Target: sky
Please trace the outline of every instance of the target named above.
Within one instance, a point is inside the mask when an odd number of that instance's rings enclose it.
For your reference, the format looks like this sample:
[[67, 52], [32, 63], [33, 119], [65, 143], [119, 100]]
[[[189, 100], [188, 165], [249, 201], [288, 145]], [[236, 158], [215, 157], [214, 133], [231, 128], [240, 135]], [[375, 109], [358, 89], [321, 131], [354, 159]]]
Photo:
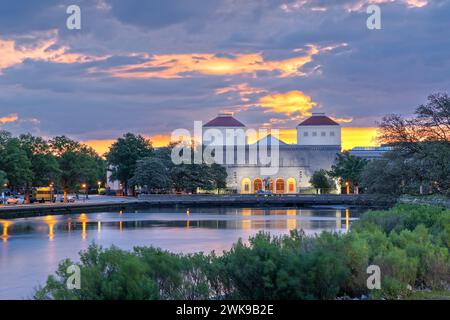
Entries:
[[[342, 125], [344, 149], [359, 145], [373, 145], [376, 125], [385, 114], [396, 113], [408, 116], [432, 93], [449, 91], [450, 85], [450, 0], [195, 0], [86, 0], [82, 1], [68, 0], [0, 0], [0, 129], [17, 134], [28, 132], [46, 137], [64, 135], [88, 143], [102, 154], [113, 140], [127, 132], [137, 133], [151, 138], [156, 146], [167, 143], [172, 131], [179, 128], [192, 129], [194, 120], [206, 122], [221, 112], [228, 111], [250, 128], [280, 128], [286, 142], [295, 142], [295, 126], [314, 112], [324, 112]], [[73, 3], [81, 7], [81, 30], [68, 30], [66, 8]], [[381, 7], [381, 30], [368, 30], [366, 9], [371, 3]]]

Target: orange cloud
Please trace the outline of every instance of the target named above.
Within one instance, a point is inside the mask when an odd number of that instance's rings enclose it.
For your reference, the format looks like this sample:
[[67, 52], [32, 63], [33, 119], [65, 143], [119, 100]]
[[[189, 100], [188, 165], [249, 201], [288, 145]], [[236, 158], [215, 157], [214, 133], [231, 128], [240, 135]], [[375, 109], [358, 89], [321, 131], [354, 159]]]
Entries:
[[0, 39], [0, 73], [4, 69], [23, 63], [26, 59], [46, 61], [69, 64], [72, 63], [83, 63], [105, 59], [107, 58], [106, 56], [102, 57], [90, 56], [77, 53], [69, 53], [67, 47], [56, 47], [58, 40], [55, 32], [52, 31], [50, 39], [41, 40], [32, 46], [18, 46], [14, 40], [4, 40]]
[[[261, 53], [237, 54], [229, 57], [225, 57], [207, 53], [179, 54], [153, 55], [142, 55], [147, 61], [136, 64], [132, 64], [111, 68], [106, 71], [115, 77], [126, 78], [167, 78], [165, 79], [188, 77], [190, 73], [197, 73], [205, 75], [223, 75], [254, 74], [261, 71], [272, 72], [279, 72], [279, 77], [302, 76], [306, 75], [301, 69], [306, 64], [312, 61], [314, 56], [320, 53], [332, 50], [339, 46], [319, 47], [315, 45], [308, 45], [303, 55], [283, 60], [265, 60]], [[91, 72], [99, 71], [94, 68]]]
[[12, 114], [2, 117], [0, 117], [0, 124], [4, 124], [18, 121], [19, 119], [18, 115], [16, 114]]
[[261, 97], [258, 104], [263, 108], [267, 108], [267, 112], [272, 112], [285, 114], [289, 116], [293, 115], [298, 114], [303, 117], [311, 115], [311, 109], [317, 105], [312, 99], [303, 92], [298, 90], [295, 90], [284, 93], [280, 93], [272, 94]]

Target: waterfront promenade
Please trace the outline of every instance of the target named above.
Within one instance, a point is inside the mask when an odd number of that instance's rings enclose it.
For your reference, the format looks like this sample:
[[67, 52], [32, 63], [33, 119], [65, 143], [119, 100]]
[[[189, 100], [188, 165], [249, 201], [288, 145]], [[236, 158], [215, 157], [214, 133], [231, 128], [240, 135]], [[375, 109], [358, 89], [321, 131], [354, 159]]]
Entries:
[[277, 195], [238, 195], [142, 195], [138, 198], [128, 197], [91, 196], [89, 200], [80, 200], [74, 203], [36, 204], [25, 205], [5, 206], [0, 206], [0, 219], [9, 219], [54, 214], [65, 214], [69, 213], [101, 211], [120, 210], [136, 210], [151, 207], [182, 206], [192, 207], [197, 206], [307, 206], [334, 205], [357, 206], [384, 207], [392, 204], [392, 199], [382, 199], [368, 195], [307, 195], [303, 194]]

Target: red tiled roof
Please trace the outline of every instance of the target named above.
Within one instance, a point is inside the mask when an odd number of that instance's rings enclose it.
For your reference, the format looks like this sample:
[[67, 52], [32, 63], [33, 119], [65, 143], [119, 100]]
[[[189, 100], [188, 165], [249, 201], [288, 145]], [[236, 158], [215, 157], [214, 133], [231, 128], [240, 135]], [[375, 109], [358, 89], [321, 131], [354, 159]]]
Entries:
[[203, 125], [203, 127], [245, 127], [245, 125], [230, 115], [220, 115]]
[[338, 123], [328, 117], [324, 115], [314, 115], [305, 120], [301, 123], [300, 122], [299, 126], [320, 126], [325, 125], [323, 126], [335, 125], [339, 125]]

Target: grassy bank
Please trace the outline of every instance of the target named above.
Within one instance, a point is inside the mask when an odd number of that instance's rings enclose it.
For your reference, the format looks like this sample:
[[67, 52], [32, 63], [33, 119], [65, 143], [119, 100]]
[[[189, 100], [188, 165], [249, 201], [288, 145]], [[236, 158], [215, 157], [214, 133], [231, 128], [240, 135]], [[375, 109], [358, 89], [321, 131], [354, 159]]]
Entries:
[[[208, 299], [212, 298], [231, 299], [334, 299], [340, 297], [360, 297], [396, 299], [449, 297], [450, 284], [450, 210], [440, 207], [400, 204], [387, 211], [369, 211], [353, 224], [352, 231], [347, 234], [324, 233], [315, 237], [307, 236], [300, 231], [293, 231], [290, 236], [274, 237], [261, 233], [250, 239], [248, 244], [239, 241], [228, 251], [220, 255], [208, 254], [179, 255], [149, 247], [138, 247], [130, 252], [115, 248], [103, 249], [93, 245], [80, 255], [81, 290], [68, 290], [66, 284], [68, 277], [66, 270], [73, 262], [66, 260], [61, 263], [56, 274], [49, 277], [45, 286], [35, 292], [35, 299]], [[378, 265], [381, 271], [381, 290], [368, 290], [366, 283], [368, 275], [366, 271], [369, 265]]]

